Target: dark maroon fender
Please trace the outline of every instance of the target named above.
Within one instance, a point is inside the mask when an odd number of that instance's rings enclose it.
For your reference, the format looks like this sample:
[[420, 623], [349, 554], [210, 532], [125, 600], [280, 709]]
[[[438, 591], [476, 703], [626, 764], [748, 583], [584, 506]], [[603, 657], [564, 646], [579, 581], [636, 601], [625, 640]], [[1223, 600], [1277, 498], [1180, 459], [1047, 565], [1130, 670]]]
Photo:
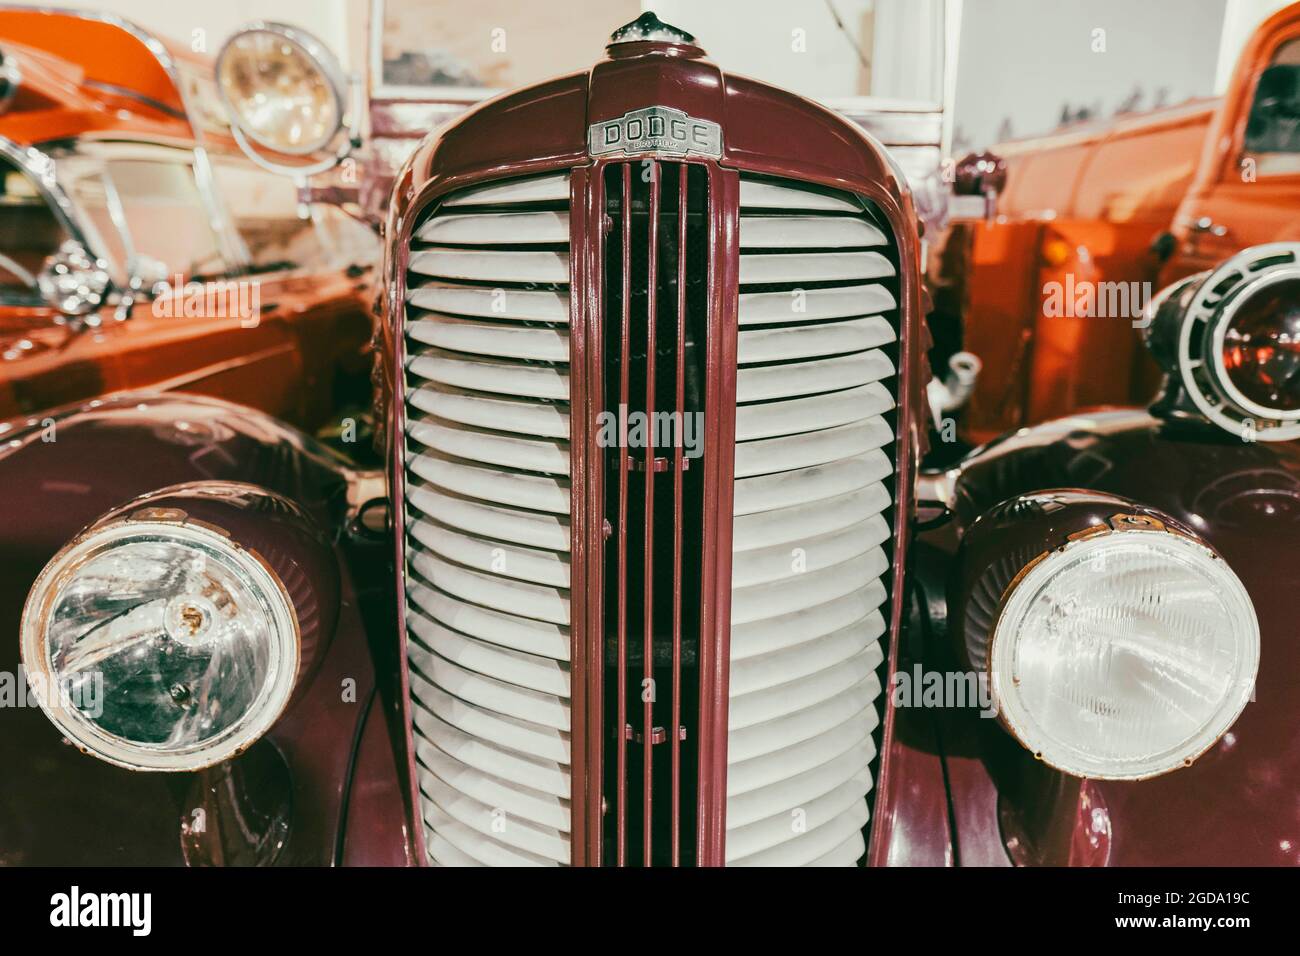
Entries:
[[[28, 588], [44, 564], [88, 523], [139, 496], [174, 484], [200, 490], [207, 481], [236, 481], [254, 484], [295, 504], [289, 515], [226, 515], [264, 550], [288, 542], [321, 549], [311, 560], [329, 633], [318, 634], [317, 657], [283, 718], [257, 745], [225, 766], [196, 774], [133, 773], [82, 754], [67, 744], [38, 707], [0, 707], [0, 864], [92, 864], [160, 865], [215, 862], [329, 865], [342, 860], [346, 831], [365, 832], [369, 851], [348, 854], [362, 862], [405, 862], [402, 785], [393, 770], [392, 743], [376, 693], [376, 668], [363, 619], [366, 596], [357, 579], [358, 545], [342, 533], [354, 472], [311, 440], [260, 412], [212, 399], [181, 395], [124, 395], [55, 411], [42, 419], [0, 425], [0, 487], [5, 490], [0, 522], [0, 631], [9, 635], [0, 670], [18, 674], [18, 621]], [[366, 796], [351, 813], [347, 799], [354, 788]], [[355, 681], [354, 692], [344, 695], [345, 681]], [[356, 766], [377, 779], [358, 778]]]
[[[1262, 648], [1256, 697], [1226, 736], [1191, 767], [1142, 782], [1079, 781], [1038, 762], [992, 720], [981, 719], [972, 711], [939, 711], [939, 745], [947, 775], [957, 862], [969, 865], [1041, 864], [1182, 866], [1195, 865], [1294, 865], [1300, 863], [1300, 740], [1295, 731], [1300, 712], [1300, 647], [1296, 623], [1300, 618], [1300, 443], [1250, 443], [1206, 425], [1166, 423], [1140, 411], [1111, 411], [1054, 421], [1001, 438], [965, 461], [957, 487], [956, 517], [948, 526], [921, 536], [914, 553], [927, 618], [909, 633], [909, 648], [922, 647], [927, 668], [957, 667], [945, 629], [942, 589], [957, 570], [948, 565], [963, 531], [982, 511], [1014, 495], [1052, 488], [1089, 489], [1126, 497], [1166, 513], [1201, 536], [1223, 556], [1248, 588], [1260, 620]], [[916, 799], [933, 801], [926, 778], [917, 778]], [[909, 863], [909, 853], [895, 845], [894, 862]], [[918, 738], [911, 748], [924, 754], [929, 748]]]

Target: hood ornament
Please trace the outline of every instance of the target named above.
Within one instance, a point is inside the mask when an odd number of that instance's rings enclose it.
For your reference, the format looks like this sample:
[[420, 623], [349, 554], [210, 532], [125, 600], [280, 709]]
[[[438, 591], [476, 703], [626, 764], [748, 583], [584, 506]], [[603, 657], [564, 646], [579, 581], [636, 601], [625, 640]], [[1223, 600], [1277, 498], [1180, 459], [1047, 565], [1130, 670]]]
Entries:
[[648, 11], [636, 19], [615, 30], [609, 41], [609, 45], [642, 41], [654, 41], [684, 44], [694, 44], [695, 37], [679, 28], [663, 22], [652, 12]]

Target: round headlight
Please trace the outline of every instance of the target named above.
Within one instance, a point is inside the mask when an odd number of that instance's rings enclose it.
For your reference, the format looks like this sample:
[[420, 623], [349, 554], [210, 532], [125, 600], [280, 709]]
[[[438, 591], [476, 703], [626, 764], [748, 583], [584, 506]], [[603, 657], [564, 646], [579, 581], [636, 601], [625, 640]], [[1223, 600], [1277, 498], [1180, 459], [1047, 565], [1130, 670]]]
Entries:
[[137, 770], [184, 771], [212, 765], [238, 754], [268, 730], [287, 705], [297, 679], [300, 651], [298, 624], [291, 599], [277, 576], [255, 554], [239, 547], [222, 533], [199, 524], [134, 517], [98, 526], [67, 546], [46, 566], [31, 590], [22, 618], [21, 648], [24, 665], [42, 707], [61, 732], [84, 750], [112, 763]]
[[1103, 530], [1098, 528], [1037, 559], [1023, 570], [1004, 595], [992, 634], [988, 663], [993, 699], [1003, 722], [1028, 749], [1050, 765], [1079, 777], [1138, 780], [1186, 766], [1216, 742], [1238, 717], [1251, 696], [1259, 659], [1259, 629], [1252, 603], [1242, 583], [1216, 553], [1191, 537], [1165, 530]]
[[1174, 366], [1196, 410], [1211, 421], [1245, 438], [1283, 442], [1300, 436], [1300, 243], [1271, 243], [1246, 249], [1197, 279], [1193, 287], [1181, 286], [1178, 307], [1170, 312], [1179, 322]]
[[264, 148], [291, 155], [306, 155], [325, 148], [342, 127], [344, 119], [344, 83], [339, 66], [325, 46], [301, 30], [277, 24], [256, 24], [234, 35], [219, 52], [216, 66], [217, 86], [234, 123], [246, 135]]

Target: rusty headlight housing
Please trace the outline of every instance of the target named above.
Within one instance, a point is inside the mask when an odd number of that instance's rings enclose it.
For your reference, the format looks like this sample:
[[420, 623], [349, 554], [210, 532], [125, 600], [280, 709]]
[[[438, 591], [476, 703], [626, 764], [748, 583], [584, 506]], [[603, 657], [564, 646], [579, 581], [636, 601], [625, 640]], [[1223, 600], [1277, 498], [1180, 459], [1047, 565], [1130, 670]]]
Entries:
[[962, 623], [968, 654], [988, 675], [993, 703], [1004, 726], [1036, 757], [1068, 774], [1101, 779], [1144, 779], [1189, 765], [1227, 731], [1250, 700], [1259, 663], [1259, 627], [1249, 595], [1232, 570], [1208, 545], [1163, 515], [1111, 496], [1065, 491], [1023, 496], [992, 509], [973, 524], [962, 547], [971, 577]]
[[133, 770], [189, 771], [219, 763], [245, 750], [272, 726], [287, 706], [299, 675], [301, 651], [298, 618], [293, 601], [277, 573], [254, 552], [239, 545], [223, 530], [167, 506], [145, 506], [101, 520], [55, 555], [32, 586], [21, 622], [21, 651], [28, 679], [48, 717], [70, 741], [94, 756]]

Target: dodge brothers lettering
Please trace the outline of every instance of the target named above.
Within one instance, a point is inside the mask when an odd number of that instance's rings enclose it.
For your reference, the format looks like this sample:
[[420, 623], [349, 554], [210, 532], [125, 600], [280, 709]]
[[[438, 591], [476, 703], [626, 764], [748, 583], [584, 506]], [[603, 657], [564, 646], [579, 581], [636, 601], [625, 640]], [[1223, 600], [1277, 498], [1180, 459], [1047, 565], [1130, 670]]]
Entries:
[[717, 123], [692, 117], [682, 111], [662, 106], [652, 106], [626, 113], [620, 118], [591, 124], [588, 136], [589, 154], [593, 157], [622, 153], [631, 155], [650, 154], [672, 156], [683, 156], [691, 154], [720, 159], [722, 150], [721, 128]]

